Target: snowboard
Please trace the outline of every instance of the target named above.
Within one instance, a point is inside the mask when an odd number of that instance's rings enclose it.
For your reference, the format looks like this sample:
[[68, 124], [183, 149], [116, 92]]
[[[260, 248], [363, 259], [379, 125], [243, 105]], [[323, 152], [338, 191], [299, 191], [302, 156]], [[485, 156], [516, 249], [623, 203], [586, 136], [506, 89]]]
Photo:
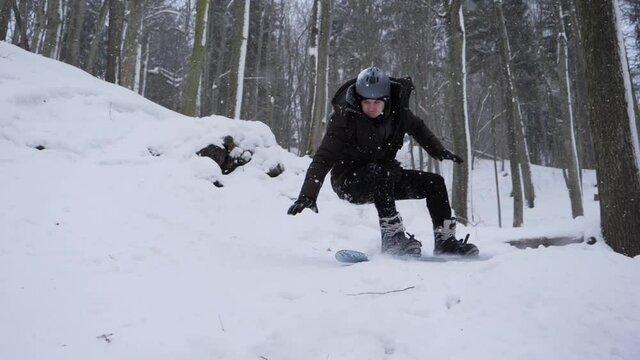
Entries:
[[[412, 256], [406, 255], [408, 256], [387, 256], [388, 258], [397, 259], [408, 261], [431, 262], [467, 261], [487, 260], [491, 257], [478, 255], [474, 256], [441, 255], [436, 256], [432, 255]], [[372, 257], [363, 252], [347, 249], [336, 251], [335, 255], [335, 259], [339, 262], [348, 264], [352, 264], [371, 261]]]

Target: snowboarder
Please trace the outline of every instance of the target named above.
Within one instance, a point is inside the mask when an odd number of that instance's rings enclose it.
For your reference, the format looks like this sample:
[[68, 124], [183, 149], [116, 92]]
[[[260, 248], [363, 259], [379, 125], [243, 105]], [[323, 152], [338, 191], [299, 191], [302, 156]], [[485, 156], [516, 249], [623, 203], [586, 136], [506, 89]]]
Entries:
[[433, 157], [441, 161], [447, 159], [459, 164], [463, 159], [446, 149], [420, 118], [409, 111], [409, 98], [414, 87], [411, 78], [391, 78], [382, 70], [376, 67], [363, 69], [356, 78], [348, 81], [340, 87], [332, 100], [333, 111], [324, 136], [307, 171], [299, 197], [288, 210], [288, 214], [296, 215], [306, 208], [318, 212], [316, 200], [325, 177], [330, 170], [332, 188], [340, 198], [355, 204], [373, 203], [377, 209], [381, 234], [381, 252], [393, 255], [403, 255], [420, 256], [422, 244], [406, 231], [395, 205], [396, 200], [426, 198], [434, 229], [434, 254], [476, 255], [480, 252], [475, 245], [456, 239], [455, 232], [456, 222], [452, 215], [447, 189], [443, 177], [434, 173], [403, 169], [395, 158], [403, 143], [404, 135], [409, 134]]

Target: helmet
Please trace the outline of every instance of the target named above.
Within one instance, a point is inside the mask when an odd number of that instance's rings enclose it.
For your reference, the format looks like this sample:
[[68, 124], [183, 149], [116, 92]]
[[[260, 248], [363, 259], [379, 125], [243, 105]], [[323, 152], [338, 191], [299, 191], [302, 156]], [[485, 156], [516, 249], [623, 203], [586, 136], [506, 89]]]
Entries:
[[356, 92], [359, 97], [366, 99], [384, 99], [390, 97], [390, 79], [382, 69], [375, 67], [370, 67], [361, 71], [357, 77], [356, 84]]

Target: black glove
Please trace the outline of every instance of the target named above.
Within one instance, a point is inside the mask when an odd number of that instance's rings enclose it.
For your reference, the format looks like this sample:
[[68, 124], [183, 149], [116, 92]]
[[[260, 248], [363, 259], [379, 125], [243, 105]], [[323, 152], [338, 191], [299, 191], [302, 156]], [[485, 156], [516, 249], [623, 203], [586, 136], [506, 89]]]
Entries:
[[315, 200], [305, 196], [300, 196], [288, 210], [288, 215], [295, 215], [301, 212], [306, 208], [309, 208], [316, 213], [318, 213], [318, 209]]
[[450, 151], [445, 149], [445, 150], [442, 151], [440, 155], [440, 161], [445, 160], [451, 160], [458, 164], [463, 163], [463, 159]]

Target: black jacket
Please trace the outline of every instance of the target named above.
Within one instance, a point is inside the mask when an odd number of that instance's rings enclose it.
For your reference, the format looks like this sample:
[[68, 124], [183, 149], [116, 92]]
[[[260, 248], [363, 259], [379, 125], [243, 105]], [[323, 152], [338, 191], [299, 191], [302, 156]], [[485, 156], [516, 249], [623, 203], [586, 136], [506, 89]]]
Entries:
[[333, 109], [324, 137], [307, 171], [300, 195], [316, 199], [326, 175], [331, 170], [331, 179], [334, 189], [344, 182], [345, 176], [349, 171], [369, 163], [382, 163], [397, 164], [395, 157], [402, 146], [405, 134], [411, 135], [432, 157], [439, 158], [445, 148], [437, 138], [427, 127], [422, 120], [409, 110], [410, 94], [414, 88], [411, 78], [391, 78], [391, 98], [386, 101], [384, 114], [376, 119], [368, 118], [361, 110], [355, 92], [355, 79], [346, 82], [336, 93], [332, 101]]

